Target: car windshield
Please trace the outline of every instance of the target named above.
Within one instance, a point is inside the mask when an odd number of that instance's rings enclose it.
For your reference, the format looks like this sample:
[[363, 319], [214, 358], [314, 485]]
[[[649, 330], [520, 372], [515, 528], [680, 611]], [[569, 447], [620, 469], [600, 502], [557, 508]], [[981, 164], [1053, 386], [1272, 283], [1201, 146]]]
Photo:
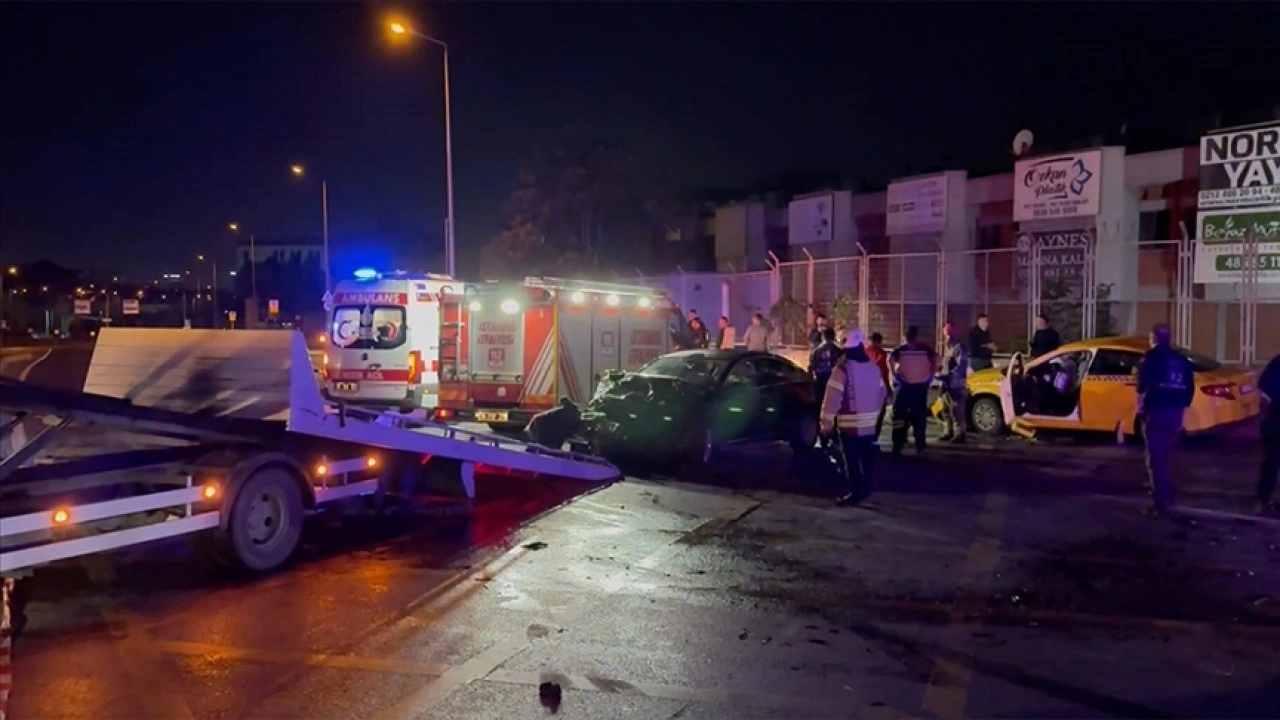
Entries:
[[334, 309], [330, 334], [333, 344], [343, 349], [368, 349], [383, 350], [397, 348], [405, 343], [404, 325], [405, 321], [405, 309], [399, 306], [341, 306]]
[[728, 360], [713, 357], [703, 353], [682, 354], [661, 356], [636, 371], [636, 375], [652, 377], [668, 377], [690, 382], [710, 382], [721, 376]]
[[1195, 372], [1210, 372], [1218, 370], [1222, 368], [1222, 364], [1213, 358], [1185, 349], [1178, 349], [1191, 363]]

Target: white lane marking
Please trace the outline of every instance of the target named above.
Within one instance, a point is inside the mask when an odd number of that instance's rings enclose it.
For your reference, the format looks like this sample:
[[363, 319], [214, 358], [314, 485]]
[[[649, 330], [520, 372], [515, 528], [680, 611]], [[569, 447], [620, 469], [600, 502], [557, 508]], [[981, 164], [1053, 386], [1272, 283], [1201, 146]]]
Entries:
[[51, 356], [53, 349], [51, 348], [46, 350], [43, 354], [26, 366], [18, 376], [18, 380], [26, 382], [31, 372], [39, 365]]

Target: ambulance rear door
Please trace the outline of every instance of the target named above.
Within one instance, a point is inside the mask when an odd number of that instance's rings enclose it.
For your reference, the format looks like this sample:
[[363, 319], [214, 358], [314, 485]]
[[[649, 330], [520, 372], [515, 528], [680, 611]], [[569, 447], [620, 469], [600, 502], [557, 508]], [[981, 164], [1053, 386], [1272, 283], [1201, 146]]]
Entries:
[[336, 398], [377, 403], [401, 403], [412, 396], [411, 387], [414, 383], [411, 353], [406, 330], [408, 322], [408, 298], [405, 292], [389, 291], [366, 285], [357, 290], [344, 291], [340, 288], [334, 297], [330, 328], [330, 346], [326, 351], [325, 371], [329, 393]]

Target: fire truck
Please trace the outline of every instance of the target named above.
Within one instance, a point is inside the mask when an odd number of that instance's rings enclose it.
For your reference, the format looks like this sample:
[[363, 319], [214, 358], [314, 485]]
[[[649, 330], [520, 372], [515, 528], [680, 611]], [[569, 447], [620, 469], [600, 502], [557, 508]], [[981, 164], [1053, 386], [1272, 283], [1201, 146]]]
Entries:
[[562, 396], [580, 404], [589, 400], [606, 370], [635, 370], [671, 349], [671, 327], [680, 314], [668, 295], [648, 287], [533, 277], [516, 284], [487, 283], [462, 285], [458, 293], [443, 295], [440, 309], [439, 396], [436, 419], [483, 422], [495, 429], [509, 430], [522, 427], [536, 414], [555, 406]]
[[372, 269], [360, 269], [353, 280], [340, 282], [330, 302], [330, 327], [322, 364], [325, 392], [329, 398], [363, 405], [399, 406], [406, 409], [434, 406], [437, 387], [441, 295], [460, 285], [446, 275], [397, 272], [380, 273]]

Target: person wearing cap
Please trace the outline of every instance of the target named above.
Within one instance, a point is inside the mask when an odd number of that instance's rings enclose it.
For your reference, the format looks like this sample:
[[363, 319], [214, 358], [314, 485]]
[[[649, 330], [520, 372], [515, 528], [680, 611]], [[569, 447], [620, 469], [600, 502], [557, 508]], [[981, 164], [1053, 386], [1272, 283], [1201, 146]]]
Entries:
[[857, 328], [847, 331], [844, 358], [833, 370], [822, 399], [820, 425], [823, 433], [837, 433], [844, 458], [843, 467], [848, 485], [846, 494], [837, 500], [837, 505], [848, 506], [860, 504], [870, 493], [870, 479], [877, 450], [875, 432], [876, 420], [885, 402], [886, 390], [879, 369], [866, 353], [863, 332]]
[[945, 343], [939, 377], [942, 384], [943, 397], [945, 408], [943, 419], [945, 429], [941, 440], [959, 444], [965, 442], [968, 419], [966, 409], [968, 393], [966, 383], [969, 365], [969, 356], [953, 323], [947, 322], [943, 329]]
[[890, 361], [894, 365], [898, 388], [894, 397], [892, 421], [892, 451], [894, 457], [900, 457], [907, 440], [909, 426], [913, 434], [917, 453], [923, 453], [925, 448], [926, 418], [929, 386], [938, 369], [937, 355], [931, 347], [919, 340], [917, 326], [909, 326], [905, 334], [904, 343], [891, 352]]
[[1156, 324], [1150, 334], [1151, 347], [1144, 356], [1139, 368], [1137, 383], [1138, 410], [1144, 437], [1147, 465], [1151, 487], [1152, 503], [1149, 513], [1167, 516], [1173, 503], [1172, 454], [1183, 428], [1184, 413], [1194, 399], [1194, 369], [1189, 359], [1171, 346], [1171, 329], [1165, 324]]

